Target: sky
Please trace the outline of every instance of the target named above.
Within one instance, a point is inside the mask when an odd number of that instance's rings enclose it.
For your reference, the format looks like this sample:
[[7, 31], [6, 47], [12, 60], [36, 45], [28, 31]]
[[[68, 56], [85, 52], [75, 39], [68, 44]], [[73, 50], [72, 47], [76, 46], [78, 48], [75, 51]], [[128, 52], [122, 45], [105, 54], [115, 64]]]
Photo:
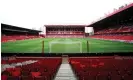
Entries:
[[87, 25], [105, 15], [105, 13], [111, 13], [114, 8], [118, 9], [121, 6], [125, 4], [128, 4], [133, 2], [133, 0], [0, 0], [0, 6], [1, 10], [0, 15], [1, 23], [3, 23], [25, 28], [34, 29], [38, 30], [45, 25], [55, 25], [59, 24], [66, 25], [70, 24], [73, 25]]

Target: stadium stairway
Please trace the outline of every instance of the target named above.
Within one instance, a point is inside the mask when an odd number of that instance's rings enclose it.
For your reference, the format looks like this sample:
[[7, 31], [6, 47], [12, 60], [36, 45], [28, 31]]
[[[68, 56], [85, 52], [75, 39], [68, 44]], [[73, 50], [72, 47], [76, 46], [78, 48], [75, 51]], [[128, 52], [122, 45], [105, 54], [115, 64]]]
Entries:
[[68, 61], [68, 57], [63, 57], [62, 59], [62, 63], [56, 75], [54, 80], [77, 80], [77, 79]]

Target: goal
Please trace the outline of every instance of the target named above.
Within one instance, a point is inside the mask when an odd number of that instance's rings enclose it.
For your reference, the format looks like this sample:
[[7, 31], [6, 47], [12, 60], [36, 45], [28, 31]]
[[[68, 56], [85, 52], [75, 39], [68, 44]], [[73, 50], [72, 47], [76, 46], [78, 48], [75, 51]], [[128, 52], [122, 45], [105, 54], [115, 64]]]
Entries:
[[69, 42], [61, 41], [63, 42], [59, 41], [61, 42], [57, 41], [59, 42], [50, 42], [49, 45], [49, 53], [82, 53], [82, 42], [78, 41], [74, 41], [72, 42], [73, 41]]

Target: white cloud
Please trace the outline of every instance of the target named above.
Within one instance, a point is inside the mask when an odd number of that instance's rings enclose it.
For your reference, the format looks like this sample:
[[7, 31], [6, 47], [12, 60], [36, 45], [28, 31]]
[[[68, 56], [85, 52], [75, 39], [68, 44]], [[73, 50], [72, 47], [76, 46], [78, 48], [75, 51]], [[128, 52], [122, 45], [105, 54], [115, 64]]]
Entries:
[[38, 29], [44, 25], [47, 24], [88, 24], [94, 20], [99, 19], [97, 18], [101, 17], [106, 13], [112, 10], [114, 9], [112, 8], [117, 8], [126, 3], [130, 3], [133, 2], [133, 0], [1, 0], [1, 5], [2, 11], [0, 16], [2, 23], [5, 23], [22, 27], [31, 28], [35, 27], [34, 28]]

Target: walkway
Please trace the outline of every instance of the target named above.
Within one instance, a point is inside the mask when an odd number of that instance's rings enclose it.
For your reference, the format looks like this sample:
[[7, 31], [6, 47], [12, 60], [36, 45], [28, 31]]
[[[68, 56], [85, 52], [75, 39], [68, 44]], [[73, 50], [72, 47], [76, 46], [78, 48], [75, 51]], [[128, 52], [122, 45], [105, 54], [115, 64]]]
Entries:
[[69, 63], [68, 64], [68, 59], [67, 58], [63, 58], [62, 63], [59, 69], [55, 78], [55, 80], [77, 80], [74, 73], [73, 72], [71, 67]]

